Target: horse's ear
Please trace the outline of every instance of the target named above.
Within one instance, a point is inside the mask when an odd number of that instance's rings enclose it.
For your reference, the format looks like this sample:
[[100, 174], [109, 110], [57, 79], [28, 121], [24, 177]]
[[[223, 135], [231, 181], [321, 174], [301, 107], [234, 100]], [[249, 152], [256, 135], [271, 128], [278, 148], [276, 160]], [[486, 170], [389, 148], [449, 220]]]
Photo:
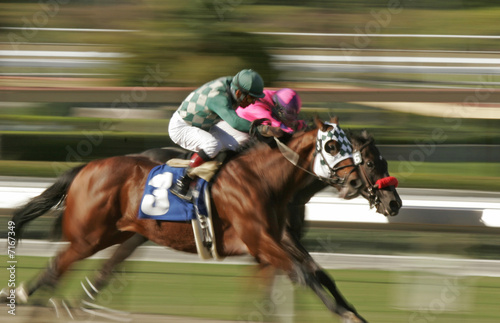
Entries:
[[339, 117], [336, 115], [330, 118], [330, 122], [338, 125], [339, 123]]
[[374, 143], [374, 139], [372, 135], [365, 129], [363, 130], [362, 130], [361, 134], [362, 138], [363, 138], [367, 141], [373, 141]]
[[324, 125], [321, 119], [318, 119], [320, 118], [316, 115], [314, 118], [314, 121], [317, 127], [317, 128], [322, 129]]

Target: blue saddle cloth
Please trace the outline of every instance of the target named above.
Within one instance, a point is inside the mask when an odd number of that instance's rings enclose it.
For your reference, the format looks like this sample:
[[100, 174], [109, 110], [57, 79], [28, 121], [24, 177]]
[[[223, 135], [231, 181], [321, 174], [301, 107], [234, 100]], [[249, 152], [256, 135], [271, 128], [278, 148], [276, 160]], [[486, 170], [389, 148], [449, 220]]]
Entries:
[[208, 183], [204, 180], [200, 178], [197, 182], [196, 187], [193, 191], [193, 203], [182, 199], [173, 194], [168, 190], [176, 181], [180, 177], [184, 174], [184, 168], [176, 168], [165, 165], [159, 165], [151, 170], [146, 181], [146, 185], [139, 209], [138, 217], [141, 219], [151, 219], [169, 221], [189, 221], [197, 218], [196, 213], [203, 215], [208, 216], [208, 212], [205, 203], [206, 186]]

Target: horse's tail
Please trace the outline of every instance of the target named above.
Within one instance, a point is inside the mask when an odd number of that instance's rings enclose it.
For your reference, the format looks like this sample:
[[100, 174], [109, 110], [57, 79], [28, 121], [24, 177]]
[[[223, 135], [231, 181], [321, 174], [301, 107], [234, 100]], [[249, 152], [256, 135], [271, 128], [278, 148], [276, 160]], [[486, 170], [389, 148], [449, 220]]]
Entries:
[[67, 171], [57, 179], [57, 181], [38, 196], [33, 198], [26, 204], [18, 209], [14, 212], [12, 220], [15, 226], [14, 232], [17, 240], [21, 239], [22, 231], [24, 225], [38, 217], [43, 215], [53, 207], [57, 205], [64, 199], [71, 184], [76, 176], [86, 165], [84, 164], [71, 169]]

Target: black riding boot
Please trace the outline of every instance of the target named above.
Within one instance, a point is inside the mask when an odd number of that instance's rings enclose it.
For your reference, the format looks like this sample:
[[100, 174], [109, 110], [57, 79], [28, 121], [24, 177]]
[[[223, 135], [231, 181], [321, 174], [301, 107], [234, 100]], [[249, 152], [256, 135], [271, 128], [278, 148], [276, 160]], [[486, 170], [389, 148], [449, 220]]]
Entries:
[[168, 190], [172, 193], [182, 199], [190, 201], [191, 200], [190, 187], [193, 180], [189, 175], [185, 174], [180, 178], [176, 181], [176, 183]]
[[192, 197], [190, 193], [190, 187], [192, 182], [196, 176], [192, 177], [188, 175], [192, 169], [201, 165], [206, 161], [210, 159], [202, 149], [197, 153], [193, 154], [190, 161], [189, 166], [187, 167], [183, 177], [179, 178], [175, 184], [168, 190], [172, 193], [182, 199], [190, 201]]

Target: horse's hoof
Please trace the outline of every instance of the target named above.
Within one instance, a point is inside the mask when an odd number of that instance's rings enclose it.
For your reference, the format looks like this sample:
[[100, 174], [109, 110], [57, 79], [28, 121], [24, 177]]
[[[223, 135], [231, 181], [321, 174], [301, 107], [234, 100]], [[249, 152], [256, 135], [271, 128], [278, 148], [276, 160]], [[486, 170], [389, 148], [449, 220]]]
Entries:
[[114, 321], [121, 322], [131, 322], [132, 318], [130, 317], [130, 313], [122, 311], [116, 310], [103, 306], [83, 300], [82, 299], [80, 309], [88, 315], [93, 318], [98, 317], [103, 318]]
[[29, 296], [27, 291], [26, 290], [24, 283], [21, 283], [19, 287], [15, 289], [16, 297], [16, 302], [19, 304], [26, 304], [28, 301]]
[[75, 318], [73, 314], [72, 309], [65, 300], [59, 300], [53, 297], [51, 298], [50, 298], [48, 302], [48, 306], [51, 307], [54, 312], [54, 314], [58, 319], [62, 318], [66, 318], [72, 320], [74, 322]]
[[350, 311], [349, 311], [347, 312], [346, 312], [341, 316], [342, 320], [343, 323], [368, 323], [363, 319], [362, 319], [357, 315], [354, 313]]
[[19, 287], [15, 289], [15, 291], [12, 289], [7, 287], [3, 288], [0, 292], [0, 303], [8, 303], [12, 301], [13, 299], [18, 304], [23, 304], [27, 303], [28, 299], [28, 294], [25, 288], [23, 282]]
[[8, 299], [6, 298], [9, 296], [9, 292], [10, 290], [7, 286], [0, 291], [0, 303], [7, 303]]

